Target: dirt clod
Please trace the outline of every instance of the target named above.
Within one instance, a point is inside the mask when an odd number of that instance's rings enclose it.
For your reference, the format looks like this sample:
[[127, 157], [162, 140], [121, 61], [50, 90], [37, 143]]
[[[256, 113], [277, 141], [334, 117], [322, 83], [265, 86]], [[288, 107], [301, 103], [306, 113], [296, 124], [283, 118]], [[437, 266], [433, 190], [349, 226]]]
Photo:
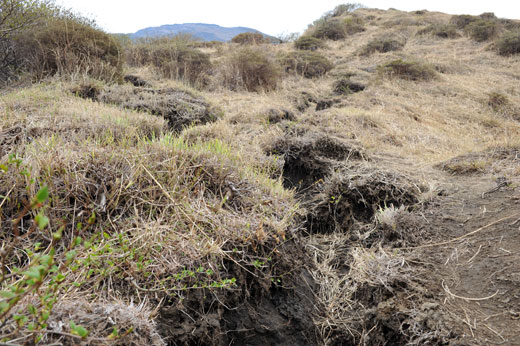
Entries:
[[345, 232], [356, 222], [370, 223], [379, 209], [392, 206], [396, 207], [417, 204], [420, 191], [414, 182], [399, 173], [366, 167], [357, 168], [353, 167], [336, 172], [328, 179], [315, 188], [319, 191], [312, 197], [308, 203], [310, 211], [307, 222], [307, 229], [312, 233], [329, 233], [335, 231]]
[[126, 75], [125, 77], [124, 75], [124, 80], [129, 83], [135, 86], [136, 87], [150, 87], [150, 84], [139, 76], [131, 75]]
[[296, 120], [294, 113], [286, 109], [274, 109], [274, 108], [267, 111], [267, 119], [270, 124], [275, 124], [280, 122], [284, 120], [292, 121]]
[[360, 160], [365, 157], [360, 147], [355, 143], [343, 140], [317, 132], [304, 132], [299, 133], [298, 129], [292, 129], [287, 131], [286, 135], [276, 141], [272, 147], [268, 150], [269, 154], [273, 154], [283, 156], [284, 160], [283, 172], [284, 180], [284, 185], [288, 188], [295, 188], [299, 191], [305, 191], [313, 185], [330, 174], [332, 168], [340, 162], [350, 159]]

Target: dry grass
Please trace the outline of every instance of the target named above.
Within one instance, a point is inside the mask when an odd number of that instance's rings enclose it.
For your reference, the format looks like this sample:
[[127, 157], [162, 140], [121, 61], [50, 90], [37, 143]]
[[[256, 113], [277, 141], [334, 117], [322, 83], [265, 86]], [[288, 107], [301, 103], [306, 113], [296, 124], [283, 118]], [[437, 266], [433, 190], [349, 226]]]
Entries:
[[[356, 23], [364, 23], [363, 30], [328, 43], [321, 51], [331, 62], [329, 72], [313, 79], [292, 73], [281, 76], [272, 58], [293, 51], [293, 44], [265, 45], [255, 67], [241, 66], [252, 59], [239, 60], [232, 44], [204, 47], [213, 67], [209, 89], [201, 92], [209, 102], [222, 108], [224, 114], [214, 122], [183, 130], [177, 138], [169, 132], [164, 119], [76, 98], [61, 91], [71, 86], [39, 86], [0, 97], [2, 159], [11, 151], [20, 154], [37, 184], [49, 184], [54, 206], [48, 209], [53, 231], [65, 218], [67, 242], [76, 224], [95, 211], [99, 220], [87, 235], [96, 236], [93, 247], [84, 250], [78, 258], [82, 261], [90, 255], [111, 257], [113, 265], [104, 262], [91, 264], [97, 275], [85, 279], [86, 269], [70, 274], [66, 282], [82, 281], [81, 287], [63, 287], [64, 303], [82, 296], [88, 301], [76, 303], [92, 310], [118, 306], [113, 315], [125, 329], [132, 325], [146, 343], [162, 343], [155, 336], [153, 309], [163, 296], [177, 303], [190, 294], [182, 285], [217, 285], [209, 291], [217, 297], [219, 290], [235, 290], [228, 280], [234, 277], [223, 264], [227, 260], [249, 269], [252, 262], [278, 256], [277, 246], [296, 232], [295, 214], [300, 210], [292, 194], [282, 187], [283, 158], [265, 152], [281, 139], [294, 142], [312, 131], [325, 134], [339, 142], [355, 142], [368, 157], [385, 158], [383, 163], [421, 171], [457, 156], [498, 147], [520, 146], [520, 125], [513, 116], [503, 116], [505, 106], [520, 105], [518, 86], [519, 55], [501, 56], [466, 37], [443, 40], [416, 32], [428, 26], [450, 23], [450, 16], [433, 12], [414, 13], [358, 9]], [[344, 340], [367, 341], [369, 329], [363, 320], [367, 310], [354, 303], [355, 294], [390, 291], [410, 277], [405, 255], [373, 244], [369, 249], [360, 243], [353, 244], [349, 234], [332, 231], [329, 235], [311, 235], [307, 248], [315, 256], [312, 273], [320, 288], [317, 294], [325, 314], [316, 320], [325, 341], [339, 330], [346, 333]], [[434, 68], [436, 77], [423, 82], [379, 77], [376, 67], [397, 60], [408, 61], [412, 58]], [[366, 223], [375, 233], [376, 227], [395, 228], [402, 215], [401, 203], [386, 205], [372, 205]], [[359, 56], [366, 43], [388, 34], [389, 29], [407, 43], [402, 50]], [[163, 80], [153, 68], [139, 67], [131, 71], [160, 89], [178, 88], [182, 81]], [[368, 87], [363, 92], [334, 96], [332, 86], [343, 77]], [[22, 187], [3, 208], [2, 228], [27, 193]], [[107, 327], [88, 314], [83, 319], [92, 326], [91, 338], [106, 338]], [[488, 170], [487, 158], [455, 165], [453, 171]], [[1, 175], [1, 196], [24, 181], [21, 176]], [[413, 325], [409, 340], [433, 340], [421, 326]], [[421, 191], [414, 187], [419, 202], [430, 202], [438, 190]], [[404, 312], [410, 322], [423, 311], [407, 306]], [[280, 121], [267, 121], [271, 109], [283, 110]], [[315, 104], [334, 99], [333, 107], [316, 112]], [[68, 319], [81, 319], [67, 310], [59, 320], [66, 324]], [[140, 321], [125, 319], [128, 311], [143, 317]], [[135, 249], [135, 258], [126, 257], [129, 248]], [[95, 301], [87, 295], [94, 290], [99, 294]], [[491, 94], [499, 90], [507, 102]], [[357, 180], [374, 176], [364, 172]], [[335, 168], [346, 162], [338, 157]], [[423, 177], [427, 184], [433, 184], [430, 177]], [[133, 311], [132, 300], [141, 308]], [[306, 107], [297, 102], [306, 97]], [[387, 175], [374, 181], [388, 181]], [[183, 276], [186, 270], [196, 276]], [[99, 253], [107, 247], [111, 253]], [[324, 204], [330, 205], [330, 195]]]
[[[54, 232], [63, 224], [65, 245], [70, 242], [78, 223], [87, 224], [86, 218], [94, 212], [97, 220], [82, 237], [91, 241], [91, 245], [82, 247], [75, 260], [83, 265], [74, 271], [67, 272], [58, 299], [73, 300], [94, 289], [100, 309], [111, 308], [113, 294], [128, 302], [135, 298], [141, 304], [146, 296], [159, 300], [161, 296], [176, 300], [188, 295], [191, 289], [225, 290], [233, 288], [232, 274], [222, 267], [222, 260], [235, 262], [246, 268], [262, 256], [264, 246], [278, 244], [291, 235], [291, 220], [297, 209], [290, 193], [247, 164], [240, 164], [241, 158], [218, 139], [189, 144], [164, 132], [164, 120], [150, 115], [128, 112], [68, 96], [58, 88], [35, 87], [2, 97], [2, 142], [8, 141], [9, 148], [2, 144], [4, 164], [7, 152], [18, 153], [35, 184], [27, 193], [23, 174], [1, 175], [2, 187], [0, 194], [10, 197], [2, 206], [3, 238], [6, 242], [12, 235], [9, 229], [9, 220], [27, 195], [45, 184], [49, 187], [53, 207], [45, 211], [51, 222], [47, 232]], [[106, 329], [96, 322], [99, 315], [94, 311], [92, 316], [83, 316], [81, 322], [91, 333], [88, 338], [107, 338]], [[46, 242], [50, 233], [43, 232], [26, 239], [22, 245], [31, 247], [34, 242]], [[124, 320], [113, 316], [115, 327], [120, 321], [127, 330], [138, 322], [134, 320]], [[15, 333], [7, 323], [4, 335], [14, 333], [20, 337], [29, 336], [23, 329]], [[56, 332], [52, 329], [42, 334], [50, 339]], [[152, 338], [157, 332], [153, 331], [139, 336]], [[60, 322], [66, 323], [72, 316], [65, 314]], [[111, 261], [101, 261], [107, 255]], [[13, 131], [18, 133], [13, 141]], [[249, 252], [254, 258], [247, 258]]]

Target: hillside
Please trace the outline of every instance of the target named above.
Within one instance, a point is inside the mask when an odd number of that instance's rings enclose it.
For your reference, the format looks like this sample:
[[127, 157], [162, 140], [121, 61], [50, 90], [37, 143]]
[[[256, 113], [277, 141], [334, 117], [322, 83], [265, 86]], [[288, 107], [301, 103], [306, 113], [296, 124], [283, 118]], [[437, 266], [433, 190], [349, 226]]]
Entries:
[[93, 76], [94, 70], [47, 76], [38, 83], [4, 88], [0, 97], [0, 201], [2, 233], [0, 315], [0, 339], [8, 344], [133, 345], [516, 345], [520, 343], [519, 229], [520, 215], [520, 21], [497, 18], [489, 12], [478, 16], [457, 16], [424, 10], [409, 12], [341, 6], [317, 19], [297, 41], [273, 45], [246, 38], [238, 43], [196, 42], [181, 37], [130, 43], [123, 47], [125, 60], [121, 76], [110, 70], [112, 79]]
[[183, 24], [164, 25], [156, 27], [150, 27], [142, 29], [130, 35], [130, 38], [134, 39], [145, 38], [154, 38], [166, 36], [172, 36], [180, 34], [189, 34], [202, 41], [216, 41], [225, 42], [229, 41], [238, 34], [249, 32], [260, 32], [254, 29], [243, 27], [234, 27], [228, 28], [213, 24], [193, 23], [185, 23]]

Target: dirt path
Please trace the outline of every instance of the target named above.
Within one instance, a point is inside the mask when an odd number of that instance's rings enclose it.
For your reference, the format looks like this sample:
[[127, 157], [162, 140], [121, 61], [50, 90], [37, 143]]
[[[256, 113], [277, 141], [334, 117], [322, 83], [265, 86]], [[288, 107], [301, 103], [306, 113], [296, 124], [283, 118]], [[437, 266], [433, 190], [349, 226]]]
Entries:
[[447, 196], [441, 198], [425, 215], [429, 230], [436, 242], [451, 242], [449, 243], [424, 249], [424, 259], [432, 270], [430, 289], [437, 297], [456, 323], [454, 327], [459, 330], [463, 344], [478, 345], [520, 345], [520, 193], [514, 189], [518, 182], [508, 181], [510, 184], [494, 191], [498, 182], [490, 175], [446, 177]]

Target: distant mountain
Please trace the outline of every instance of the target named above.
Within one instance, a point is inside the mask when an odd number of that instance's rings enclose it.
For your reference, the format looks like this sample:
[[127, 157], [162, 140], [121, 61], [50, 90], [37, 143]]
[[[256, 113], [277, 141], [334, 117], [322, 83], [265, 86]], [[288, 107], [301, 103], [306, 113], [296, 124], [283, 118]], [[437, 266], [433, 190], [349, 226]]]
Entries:
[[191, 23], [186, 23], [184, 24], [162, 25], [163, 26], [145, 28], [138, 31], [136, 33], [130, 34], [130, 38], [134, 39], [167, 36], [171, 36], [179, 34], [190, 34], [199, 39], [206, 41], [229, 41], [236, 35], [247, 32], [260, 32], [257, 30], [245, 27], [236, 27], [228, 28], [213, 24]]

